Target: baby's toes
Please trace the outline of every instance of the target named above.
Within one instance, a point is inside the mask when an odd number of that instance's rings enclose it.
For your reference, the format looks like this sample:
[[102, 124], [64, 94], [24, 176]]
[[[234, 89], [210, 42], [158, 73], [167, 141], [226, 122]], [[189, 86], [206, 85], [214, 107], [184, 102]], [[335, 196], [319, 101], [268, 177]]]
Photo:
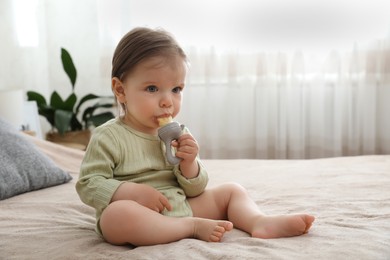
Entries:
[[210, 242], [220, 242], [221, 240], [222, 235], [219, 233], [214, 232], [214, 233], [210, 235]]
[[222, 233], [222, 234], [226, 231], [225, 227], [221, 226], [217, 226], [214, 228], [214, 232], [218, 233]]

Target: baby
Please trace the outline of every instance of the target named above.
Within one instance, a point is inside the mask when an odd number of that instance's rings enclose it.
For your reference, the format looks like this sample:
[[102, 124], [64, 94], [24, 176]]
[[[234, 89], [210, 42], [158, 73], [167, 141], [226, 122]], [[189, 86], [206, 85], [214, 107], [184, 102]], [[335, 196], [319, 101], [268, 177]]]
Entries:
[[314, 220], [313, 216], [306, 214], [267, 216], [262, 213], [243, 187], [235, 183], [225, 183], [213, 188], [206, 188], [208, 181], [208, 175], [198, 156], [199, 148], [198, 143], [186, 127], [182, 133], [172, 144], [180, 161], [176, 166], [168, 162], [164, 152], [167, 148], [158, 136], [158, 128], [172, 121], [180, 111], [188, 66], [185, 53], [170, 34], [162, 30], [154, 30], [146, 28], [135, 28], [123, 37], [115, 50], [112, 66], [112, 90], [123, 112], [120, 116], [95, 129], [84, 158], [76, 188], [82, 201], [96, 209], [97, 231], [108, 242], [114, 244], [153, 245], [172, 242], [185, 238], [195, 238], [216, 243], [222, 240], [225, 233], [235, 228], [245, 231], [255, 238], [262, 239], [297, 236], [307, 233]]

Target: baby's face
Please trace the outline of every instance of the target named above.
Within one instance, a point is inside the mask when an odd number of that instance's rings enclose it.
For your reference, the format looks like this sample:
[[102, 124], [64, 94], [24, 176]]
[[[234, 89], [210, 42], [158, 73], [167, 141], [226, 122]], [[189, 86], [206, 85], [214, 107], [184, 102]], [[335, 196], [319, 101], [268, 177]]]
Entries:
[[125, 122], [135, 129], [142, 132], [150, 134], [157, 134], [157, 130], [159, 126], [158, 118], [170, 116], [174, 118], [179, 113], [182, 99], [182, 91], [184, 88], [187, 69], [185, 61], [179, 57], [173, 57], [169, 59], [158, 57], [148, 59], [137, 66], [126, 78], [124, 82], [124, 88], [127, 107]]

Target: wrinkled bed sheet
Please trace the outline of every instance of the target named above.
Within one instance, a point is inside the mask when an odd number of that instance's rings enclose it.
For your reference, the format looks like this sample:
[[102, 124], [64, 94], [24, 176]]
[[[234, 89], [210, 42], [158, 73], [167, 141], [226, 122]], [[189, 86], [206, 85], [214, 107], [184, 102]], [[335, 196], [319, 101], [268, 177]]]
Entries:
[[363, 156], [308, 160], [203, 160], [209, 171], [210, 179], [209, 187], [224, 182], [235, 181], [246, 187], [252, 197], [263, 212], [267, 214], [283, 214], [305, 212], [316, 215], [316, 220], [309, 234], [298, 237], [266, 240], [250, 238], [246, 233], [236, 230], [227, 233], [221, 243], [209, 243], [193, 239], [186, 239], [168, 244], [135, 248], [131, 246], [114, 246], [104, 242], [94, 231], [94, 210], [80, 202], [74, 187], [83, 152], [49, 143], [35, 138], [29, 137], [42, 151], [50, 156], [57, 164], [71, 173], [74, 179], [69, 183], [20, 195], [0, 202], [0, 259], [390, 259], [390, 156]]

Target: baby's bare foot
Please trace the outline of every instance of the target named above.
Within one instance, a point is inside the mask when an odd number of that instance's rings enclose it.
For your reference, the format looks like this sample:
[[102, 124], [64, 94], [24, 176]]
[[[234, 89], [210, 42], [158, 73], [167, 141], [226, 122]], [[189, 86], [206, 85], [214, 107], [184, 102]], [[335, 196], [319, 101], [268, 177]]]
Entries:
[[259, 217], [255, 225], [251, 234], [253, 237], [262, 238], [276, 238], [285, 237], [298, 236], [307, 233], [315, 219], [313, 216], [304, 214], [298, 214], [296, 215], [268, 216], [263, 216]]
[[209, 242], [220, 242], [222, 238], [226, 231], [229, 231], [233, 229], [233, 225], [231, 222], [227, 221], [221, 221], [199, 218], [194, 218], [194, 231], [193, 236], [198, 239]]

